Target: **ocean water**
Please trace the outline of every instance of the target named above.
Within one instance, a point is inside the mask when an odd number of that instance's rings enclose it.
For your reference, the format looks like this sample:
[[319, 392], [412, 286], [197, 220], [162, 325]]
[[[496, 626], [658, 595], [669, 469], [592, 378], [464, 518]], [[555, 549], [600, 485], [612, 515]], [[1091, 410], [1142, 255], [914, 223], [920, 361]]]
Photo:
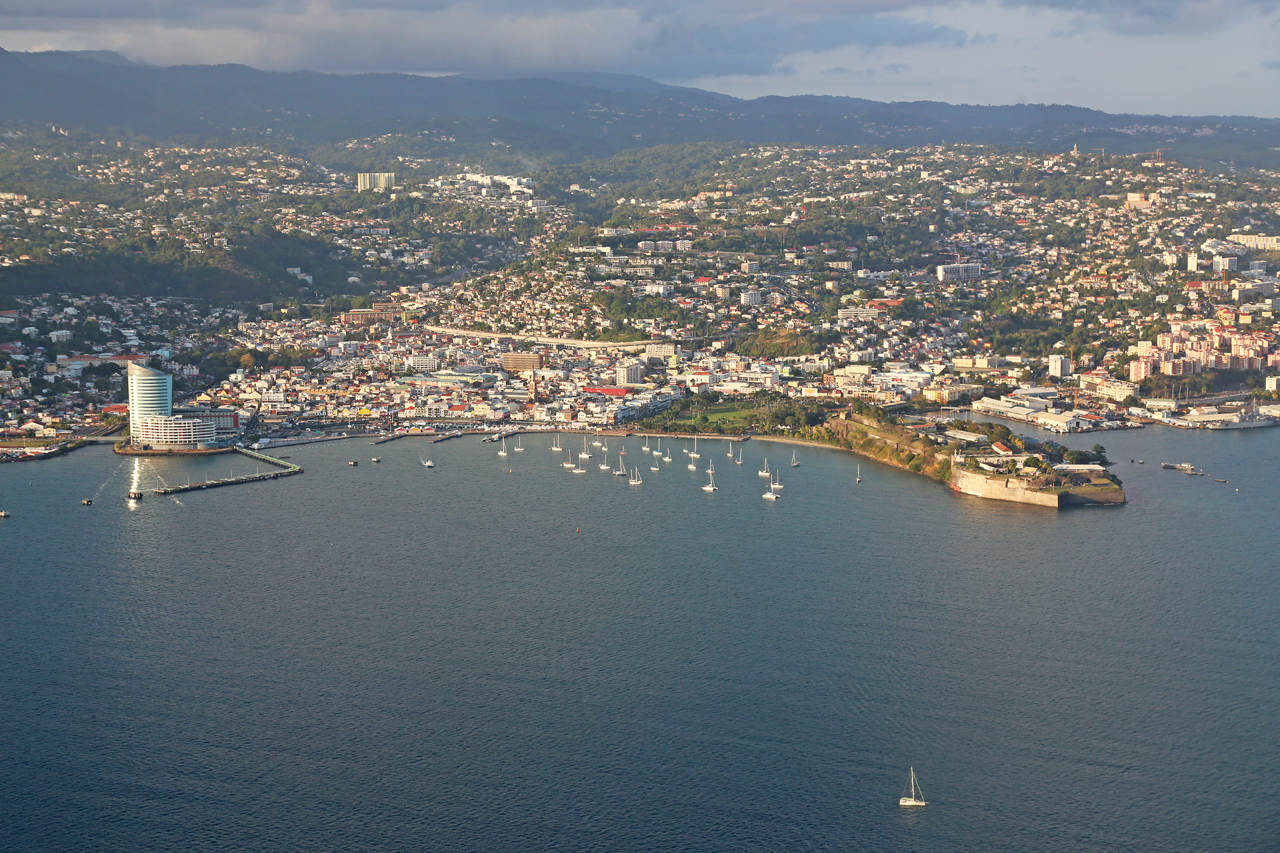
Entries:
[[[432, 445], [411, 437], [375, 448], [358, 439], [283, 449], [307, 473], [273, 482], [126, 502], [125, 491], [254, 469], [243, 456], [192, 461], [122, 459], [99, 447], [47, 462], [0, 465], [0, 548], [0, 851], [99, 851], [1271, 851], [1280, 847], [1280, 575], [1274, 509], [1280, 502], [1280, 429], [1195, 434], [1152, 428], [1070, 441], [1106, 444], [1131, 500], [1126, 507], [1055, 512], [958, 496], [927, 480], [880, 466], [834, 450], [801, 447], [793, 470], [788, 446], [750, 441], [737, 467], [721, 441], [699, 442], [699, 469], [713, 461], [720, 490], [708, 495], [680, 449], [654, 473], [642, 438], [610, 439], [611, 465], [622, 442], [646, 481], [637, 487], [598, 469], [599, 447], [583, 476], [565, 472], [547, 437], [529, 436], [505, 460], [474, 437]], [[913, 765], [930, 805], [919, 811], [896, 805]], [[783, 499], [763, 501], [762, 457], [783, 473]], [[1159, 461], [1195, 462], [1210, 478], [1159, 469]]]

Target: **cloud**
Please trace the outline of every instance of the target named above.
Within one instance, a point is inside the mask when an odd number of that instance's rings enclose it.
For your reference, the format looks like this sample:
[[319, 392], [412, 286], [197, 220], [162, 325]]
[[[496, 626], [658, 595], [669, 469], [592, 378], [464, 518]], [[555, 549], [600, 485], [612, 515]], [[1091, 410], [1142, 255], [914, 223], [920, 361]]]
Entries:
[[[1280, 0], [539, 0], [74, 0], [0, 0], [0, 45], [10, 49], [111, 49], [137, 60], [159, 64], [235, 62], [275, 70], [525, 73], [611, 70], [742, 94], [797, 93], [848, 94], [868, 97], [960, 99], [972, 102], [1055, 101], [1133, 110], [1199, 95], [1208, 109], [1214, 84], [1258, 106], [1266, 89], [1251, 95], [1241, 87], [1268, 85]], [[1190, 57], [1205, 57], [1192, 71], [1182, 70]]]

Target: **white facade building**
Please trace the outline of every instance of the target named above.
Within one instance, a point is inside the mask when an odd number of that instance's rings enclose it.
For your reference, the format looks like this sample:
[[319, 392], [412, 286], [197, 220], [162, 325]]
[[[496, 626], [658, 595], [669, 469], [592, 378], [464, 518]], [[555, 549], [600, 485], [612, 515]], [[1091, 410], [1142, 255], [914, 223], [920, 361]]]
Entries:
[[981, 263], [957, 263], [937, 266], [936, 274], [939, 281], [964, 281], [975, 280], [981, 277], [982, 267]]
[[154, 415], [169, 417], [172, 413], [172, 378], [169, 374], [134, 363], [130, 363], [127, 370], [127, 378], [129, 402], [130, 434], [136, 438], [139, 433], [142, 418]]
[[150, 415], [142, 418], [137, 432], [132, 435], [133, 444], [161, 450], [191, 450], [212, 449], [216, 447], [216, 429], [213, 423], [197, 418], [178, 416], [174, 417], [157, 415]]

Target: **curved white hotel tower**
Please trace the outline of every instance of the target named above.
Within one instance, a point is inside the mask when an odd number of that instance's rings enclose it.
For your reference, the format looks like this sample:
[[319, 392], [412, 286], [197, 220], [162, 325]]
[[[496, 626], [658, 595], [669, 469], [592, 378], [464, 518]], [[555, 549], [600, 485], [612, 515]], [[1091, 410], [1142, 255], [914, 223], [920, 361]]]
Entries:
[[134, 363], [130, 363], [127, 370], [129, 405], [129, 423], [131, 436], [136, 439], [141, 433], [142, 419], [147, 417], [156, 415], [168, 417], [172, 415], [172, 378], [169, 374]]

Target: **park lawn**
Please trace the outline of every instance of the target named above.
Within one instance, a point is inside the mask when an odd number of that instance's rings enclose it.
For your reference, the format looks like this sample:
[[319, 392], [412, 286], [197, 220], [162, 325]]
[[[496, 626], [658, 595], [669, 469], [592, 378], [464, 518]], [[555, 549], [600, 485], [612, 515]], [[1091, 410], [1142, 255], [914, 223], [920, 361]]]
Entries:
[[708, 409], [690, 412], [681, 418], [677, 419], [676, 423], [685, 424], [700, 423], [701, 416], [706, 415], [708, 419], [708, 425], [718, 423], [726, 427], [736, 423], [745, 426], [749, 425], [756, 415], [756, 410], [754, 406], [733, 402], [721, 402]]

